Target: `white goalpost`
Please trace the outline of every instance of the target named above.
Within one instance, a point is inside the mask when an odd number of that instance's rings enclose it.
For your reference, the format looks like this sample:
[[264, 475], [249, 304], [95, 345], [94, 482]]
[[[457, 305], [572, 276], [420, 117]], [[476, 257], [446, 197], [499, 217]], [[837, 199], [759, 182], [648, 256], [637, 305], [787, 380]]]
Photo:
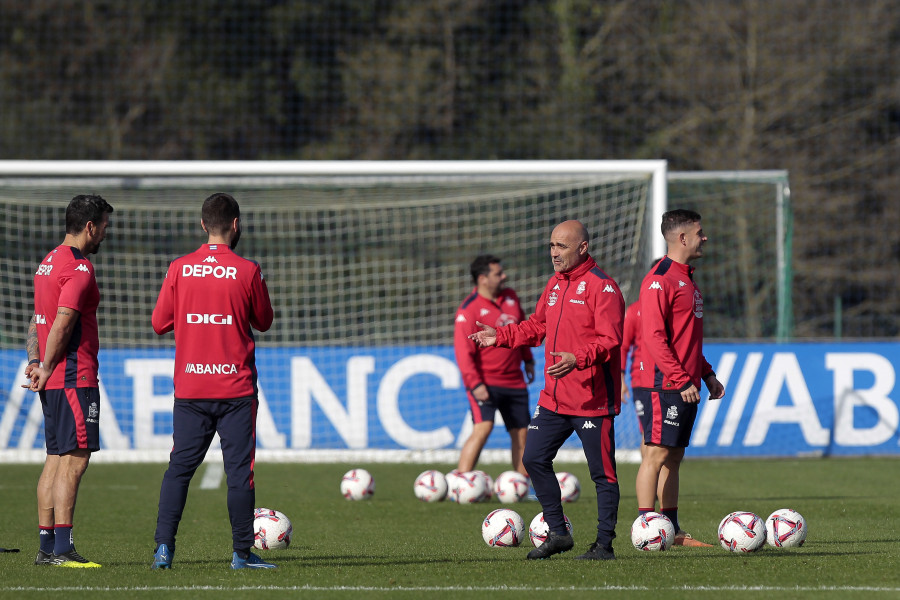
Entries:
[[[148, 323], [168, 262], [204, 243], [198, 217], [203, 198], [216, 191], [232, 193], [241, 204], [244, 232], [238, 252], [262, 265], [276, 312], [274, 328], [257, 336], [260, 380], [259, 455], [262, 460], [455, 462], [468, 425], [467, 405], [452, 349], [454, 310], [472, 287], [467, 266], [478, 253], [499, 255], [527, 313], [531, 312], [551, 269], [546, 247], [551, 228], [563, 219], [581, 219], [591, 231], [591, 254], [619, 283], [628, 301], [633, 301], [649, 260], [665, 252], [656, 230], [667, 203], [666, 161], [146, 161], [6, 161], [0, 161], [0, 236], [4, 249], [4, 291], [0, 308], [0, 406], [0, 461], [42, 461], [43, 435], [34, 395], [19, 390], [35, 265], [64, 237], [64, 208], [75, 194], [98, 193], [116, 207], [102, 252], [93, 257], [101, 292], [101, 445], [96, 460], [165, 461], [171, 442], [171, 372], [174, 353], [172, 336], [156, 337]], [[633, 408], [625, 405], [616, 427], [621, 460], [634, 459], [639, 442]], [[481, 461], [508, 462], [508, 437], [498, 424]], [[576, 438], [565, 445], [559, 460], [582, 458]], [[541, 380], [530, 388], [534, 404]]]

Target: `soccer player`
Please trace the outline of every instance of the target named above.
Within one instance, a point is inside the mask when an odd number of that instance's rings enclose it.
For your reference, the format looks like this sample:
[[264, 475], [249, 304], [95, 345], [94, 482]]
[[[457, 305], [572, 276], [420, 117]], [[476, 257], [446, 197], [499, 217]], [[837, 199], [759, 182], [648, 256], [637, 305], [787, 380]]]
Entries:
[[[633, 382], [635, 403], [642, 405], [639, 411], [646, 448], [636, 480], [637, 500], [640, 514], [653, 510], [655, 498], [658, 493], [661, 512], [671, 520], [676, 530], [675, 545], [707, 546], [681, 529], [678, 518], [679, 471], [697, 413], [701, 380], [706, 384], [710, 399], [722, 398], [725, 390], [702, 353], [703, 329], [703, 298], [693, 279], [693, 268], [689, 263], [701, 257], [707, 238], [702, 229], [700, 214], [689, 210], [677, 209], [664, 213], [660, 228], [667, 244], [667, 255], [653, 267], [643, 280], [640, 291], [642, 352], [644, 368], [638, 371]], [[669, 471], [660, 491], [661, 472], [665, 470]]]
[[516, 293], [505, 285], [507, 276], [502, 267], [500, 259], [492, 255], [478, 255], [471, 264], [469, 269], [476, 287], [462, 302], [456, 313], [454, 340], [455, 355], [467, 393], [473, 420], [473, 430], [461, 449], [458, 466], [460, 473], [475, 469], [480, 454], [492, 431], [496, 412], [500, 411], [511, 440], [512, 469], [528, 477], [522, 459], [530, 415], [528, 394], [522, 368], [523, 363], [528, 382], [533, 382], [535, 376], [533, 356], [530, 347], [524, 346], [515, 350], [496, 347], [482, 348], [469, 339], [469, 335], [478, 331], [477, 321], [491, 323], [495, 327], [523, 321], [525, 316]]
[[73, 538], [74, 511], [81, 480], [93, 452], [99, 450], [99, 390], [98, 367], [99, 335], [96, 311], [101, 300], [93, 266], [86, 256], [96, 253], [105, 237], [113, 207], [98, 195], [78, 195], [72, 199], [66, 210], [66, 232], [64, 240], [43, 259], [34, 276], [34, 313], [28, 331], [26, 344], [29, 362], [25, 372], [30, 384], [23, 386], [39, 393], [44, 419], [47, 457], [37, 486], [40, 547], [34, 564], [81, 568], [96, 568], [102, 566], [84, 558], [75, 549]]
[[549, 247], [555, 274], [551, 277], [539, 299], [535, 312], [525, 321], [496, 328], [479, 323], [482, 329], [469, 337], [482, 346], [516, 347], [545, 345], [546, 374], [544, 387], [529, 426], [523, 461], [530, 475], [549, 530], [547, 540], [528, 554], [527, 559], [542, 559], [572, 549], [574, 541], [565, 524], [560, 489], [553, 467], [553, 461], [559, 449], [573, 431], [580, 437], [597, 494], [598, 523], [596, 540], [579, 559], [614, 560], [613, 543], [620, 495], [615, 464], [614, 417], [620, 412], [621, 394], [620, 352], [625, 305], [617, 283], [601, 270], [589, 253], [589, 235], [583, 224], [577, 221], [566, 221], [553, 228]]
[[219, 433], [228, 486], [227, 503], [233, 538], [232, 568], [275, 568], [250, 551], [253, 546], [255, 430], [258, 395], [254, 337], [250, 327], [266, 332], [272, 324], [273, 312], [266, 284], [259, 265], [233, 252], [241, 235], [240, 209], [235, 199], [228, 194], [215, 193], [203, 202], [200, 225], [208, 235], [208, 241], [194, 252], [174, 260], [169, 267], [152, 315], [153, 329], [160, 335], [174, 330], [175, 344], [173, 443], [169, 464], [161, 485], [155, 542], [154, 569], [171, 568], [177, 530], [183, 513], [191, 478], [202, 462], [215, 434]]

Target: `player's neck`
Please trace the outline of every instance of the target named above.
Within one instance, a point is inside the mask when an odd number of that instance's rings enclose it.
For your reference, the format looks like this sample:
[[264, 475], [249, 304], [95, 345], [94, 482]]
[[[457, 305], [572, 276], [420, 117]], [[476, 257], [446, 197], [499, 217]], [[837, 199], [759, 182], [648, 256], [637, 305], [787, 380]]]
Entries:
[[489, 291], [478, 288], [477, 293], [481, 296], [495, 303], [497, 302], [500, 296], [500, 291], [496, 295], [489, 292]]
[[66, 234], [62, 245], [64, 245], [76, 248], [83, 256], [87, 256], [85, 249], [87, 244], [87, 240], [85, 236], [81, 234]]

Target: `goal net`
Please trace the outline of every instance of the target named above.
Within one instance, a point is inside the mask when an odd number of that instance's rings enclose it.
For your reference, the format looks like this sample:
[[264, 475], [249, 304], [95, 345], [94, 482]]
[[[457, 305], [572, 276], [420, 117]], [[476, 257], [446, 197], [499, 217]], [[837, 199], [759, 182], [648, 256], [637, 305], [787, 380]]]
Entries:
[[[499, 255], [528, 315], [552, 271], [547, 247], [551, 228], [565, 219], [579, 219], [589, 228], [593, 257], [632, 297], [658, 242], [647, 233], [665, 206], [665, 163], [661, 161], [498, 162], [279, 163], [63, 163], [0, 162], [0, 241], [4, 249], [3, 293], [0, 311], [0, 366], [6, 392], [0, 398], [0, 450], [9, 461], [42, 456], [43, 436], [38, 398], [19, 387], [25, 363], [24, 338], [32, 312], [32, 280], [36, 264], [63, 239], [65, 206], [76, 193], [99, 193], [115, 207], [106, 241], [94, 261], [102, 298], [98, 315], [101, 339], [101, 435], [103, 448], [120, 458], [164, 460], [171, 445], [173, 337], [154, 335], [149, 318], [170, 260], [194, 250], [207, 239], [199, 225], [201, 201], [214, 191], [232, 192], [241, 205], [244, 234], [237, 252], [261, 263], [275, 310], [275, 323], [268, 333], [256, 333], [261, 401], [257, 433], [261, 455], [299, 461], [395, 453], [453, 461], [471, 426], [464, 389], [453, 358], [453, 325], [456, 308], [472, 287], [468, 264], [481, 252]], [[617, 448], [632, 451], [640, 445], [634, 411], [626, 407], [617, 422]], [[485, 460], [494, 455], [508, 461], [508, 436], [499, 425], [488, 443]], [[533, 405], [543, 381], [540, 375], [530, 389]], [[537, 373], [542, 373], [543, 353], [536, 351]], [[565, 448], [581, 451], [575, 435]]]

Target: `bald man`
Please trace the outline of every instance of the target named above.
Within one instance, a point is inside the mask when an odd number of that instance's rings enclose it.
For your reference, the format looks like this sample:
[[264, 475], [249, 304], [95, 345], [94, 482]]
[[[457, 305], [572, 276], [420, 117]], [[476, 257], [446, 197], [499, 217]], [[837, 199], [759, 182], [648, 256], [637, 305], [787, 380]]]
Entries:
[[571, 549], [575, 543], [566, 526], [562, 508], [560, 489], [553, 468], [553, 461], [559, 449], [573, 431], [580, 437], [597, 494], [598, 523], [596, 540], [578, 560], [614, 560], [615, 556], [612, 548], [620, 495], [615, 464], [614, 417], [620, 412], [621, 388], [620, 349], [622, 338], [625, 304], [617, 283], [600, 269], [589, 253], [589, 236], [584, 224], [574, 220], [562, 222], [552, 230], [549, 247], [554, 271], [539, 300], [534, 314], [525, 321], [496, 328], [479, 323], [481, 330], [469, 336], [481, 346], [516, 347], [545, 345], [545, 385], [528, 429], [523, 459], [550, 530], [546, 541], [527, 555], [528, 559], [543, 559]]

